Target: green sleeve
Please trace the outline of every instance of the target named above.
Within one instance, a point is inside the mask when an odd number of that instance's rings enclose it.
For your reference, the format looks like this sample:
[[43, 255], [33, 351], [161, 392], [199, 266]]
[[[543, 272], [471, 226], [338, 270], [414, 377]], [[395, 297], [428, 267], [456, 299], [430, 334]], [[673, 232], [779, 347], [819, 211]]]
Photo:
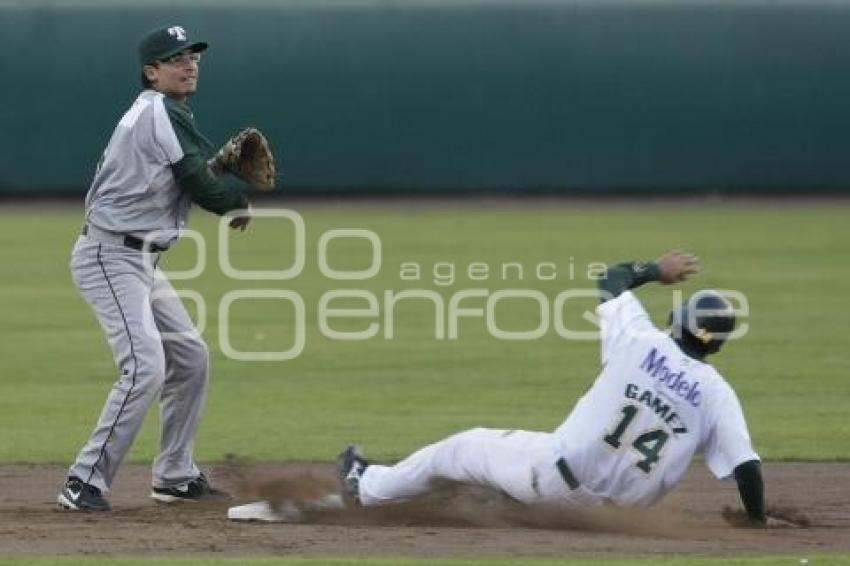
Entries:
[[635, 288], [648, 282], [661, 280], [661, 270], [655, 262], [630, 262], [616, 265], [608, 268], [604, 277], [598, 281], [598, 286], [602, 293], [600, 299], [601, 303], [618, 296], [627, 290]]
[[212, 144], [198, 132], [189, 108], [180, 103], [167, 99], [166, 106], [168, 115], [184, 155], [182, 159], [171, 166], [181, 188], [190, 193], [192, 201], [208, 211], [221, 215], [235, 209], [248, 208], [248, 198], [242, 191], [227, 186], [216, 175], [211, 172], [207, 164], [207, 154], [212, 150]]
[[734, 470], [734, 477], [737, 483], [740, 496], [749, 517], [752, 521], [758, 524], [764, 524], [766, 521], [766, 516], [764, 498], [764, 489], [763, 478], [761, 472], [759, 460], [751, 460], [737, 466]]

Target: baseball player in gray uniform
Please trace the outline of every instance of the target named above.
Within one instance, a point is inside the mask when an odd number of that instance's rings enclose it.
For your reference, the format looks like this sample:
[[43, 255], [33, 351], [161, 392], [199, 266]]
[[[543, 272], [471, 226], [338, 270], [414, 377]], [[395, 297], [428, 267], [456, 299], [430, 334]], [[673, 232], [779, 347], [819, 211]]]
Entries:
[[191, 41], [184, 27], [170, 26], [150, 31], [139, 45], [143, 89], [116, 127], [100, 161], [85, 203], [85, 224], [72, 252], [71, 273], [81, 296], [89, 303], [106, 335], [119, 373], [91, 436], [78, 454], [57, 500], [61, 507], [73, 510], [109, 511], [110, 505], [104, 498], [152, 403], [159, 398], [161, 413], [161, 440], [152, 475], [152, 498], [164, 503], [205, 498], [222, 493], [212, 488], [193, 460], [193, 443], [204, 406], [208, 377], [208, 349], [170, 283], [156, 267], [162, 255], [179, 236], [193, 202], [218, 215], [245, 209], [230, 222], [232, 228], [244, 230], [250, 220], [249, 203], [245, 194], [224, 184], [207, 164], [213, 145], [199, 133], [186, 99], [196, 91], [201, 53], [208, 47], [205, 42]]
[[602, 371], [589, 390], [580, 398], [568, 418], [553, 433], [475, 428], [425, 447], [393, 466], [370, 464], [354, 446], [347, 447], [339, 456], [341, 486], [348, 499], [368, 507], [408, 499], [428, 492], [439, 479], [489, 486], [521, 502], [584, 506], [608, 503], [623, 506], [644, 506], [658, 501], [683, 478], [695, 453], [702, 453], [711, 472], [719, 478], [735, 477], [749, 519], [758, 525], [782, 521], [766, 516], [759, 457], [753, 450], [741, 406], [732, 388], [715, 369], [704, 361], [707, 355], [716, 353], [734, 328], [735, 318], [731, 304], [720, 294], [710, 291], [697, 292], [681, 309], [672, 313], [670, 334], [655, 328], [645, 310], [630, 290], [650, 281], [674, 283], [697, 271], [697, 257], [673, 251], [650, 263], [631, 262], [610, 267], [601, 282], [602, 302], [597, 311], [601, 328]]

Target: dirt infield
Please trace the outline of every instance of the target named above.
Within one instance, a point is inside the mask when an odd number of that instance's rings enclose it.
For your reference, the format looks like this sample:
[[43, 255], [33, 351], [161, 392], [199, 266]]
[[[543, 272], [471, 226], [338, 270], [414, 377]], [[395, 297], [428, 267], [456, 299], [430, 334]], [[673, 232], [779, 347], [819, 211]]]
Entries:
[[764, 468], [769, 502], [797, 507], [812, 521], [808, 528], [765, 531], [731, 528], [719, 516], [724, 505], [740, 506], [734, 482], [716, 482], [700, 463], [694, 466], [685, 482], [659, 506], [649, 510], [602, 509], [571, 514], [541, 510], [530, 512], [500, 498], [472, 490], [449, 490], [429, 499], [393, 508], [313, 513], [304, 524], [233, 523], [225, 518], [227, 506], [256, 499], [260, 495], [310, 498], [335, 482], [330, 464], [276, 464], [250, 465], [233, 463], [209, 469], [217, 484], [236, 493], [235, 501], [171, 506], [156, 505], [148, 499], [149, 471], [143, 466], [126, 466], [109, 497], [116, 510], [105, 514], [72, 513], [58, 510], [54, 500], [66, 470], [57, 466], [0, 466], [0, 554], [250, 554], [442, 556], [461, 555], [562, 555], [566, 553], [697, 553], [701, 554], [788, 553], [801, 556], [825, 552], [850, 552], [850, 463], [767, 463]]

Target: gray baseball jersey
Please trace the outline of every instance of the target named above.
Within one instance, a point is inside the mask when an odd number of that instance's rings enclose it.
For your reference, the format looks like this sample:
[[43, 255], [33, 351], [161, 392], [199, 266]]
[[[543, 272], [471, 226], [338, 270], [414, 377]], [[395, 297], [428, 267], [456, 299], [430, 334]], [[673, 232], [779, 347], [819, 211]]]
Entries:
[[165, 246], [180, 236], [179, 232], [186, 224], [191, 203], [194, 199], [201, 206], [219, 214], [248, 205], [245, 196], [224, 186], [207, 170], [206, 157], [214, 147], [195, 127], [194, 118], [188, 106], [152, 90], [144, 90], [119, 122], [100, 161], [92, 184], [86, 198], [86, 219], [88, 224], [103, 231], [134, 235], [141, 238], [150, 235], [152, 242]]

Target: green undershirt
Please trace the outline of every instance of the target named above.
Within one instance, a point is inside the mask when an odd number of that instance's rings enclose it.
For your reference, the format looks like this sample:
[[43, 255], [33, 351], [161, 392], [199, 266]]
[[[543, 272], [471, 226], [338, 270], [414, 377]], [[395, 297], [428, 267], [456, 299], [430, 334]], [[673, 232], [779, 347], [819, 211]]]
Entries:
[[200, 133], [195, 125], [193, 116], [188, 106], [184, 103], [165, 97], [165, 106], [176, 135], [184, 154], [183, 158], [172, 166], [176, 178], [181, 188], [189, 192], [192, 201], [208, 211], [221, 215], [236, 209], [247, 208], [249, 199], [242, 191], [234, 187], [229, 187], [210, 170], [207, 160], [214, 150], [214, 146]]

